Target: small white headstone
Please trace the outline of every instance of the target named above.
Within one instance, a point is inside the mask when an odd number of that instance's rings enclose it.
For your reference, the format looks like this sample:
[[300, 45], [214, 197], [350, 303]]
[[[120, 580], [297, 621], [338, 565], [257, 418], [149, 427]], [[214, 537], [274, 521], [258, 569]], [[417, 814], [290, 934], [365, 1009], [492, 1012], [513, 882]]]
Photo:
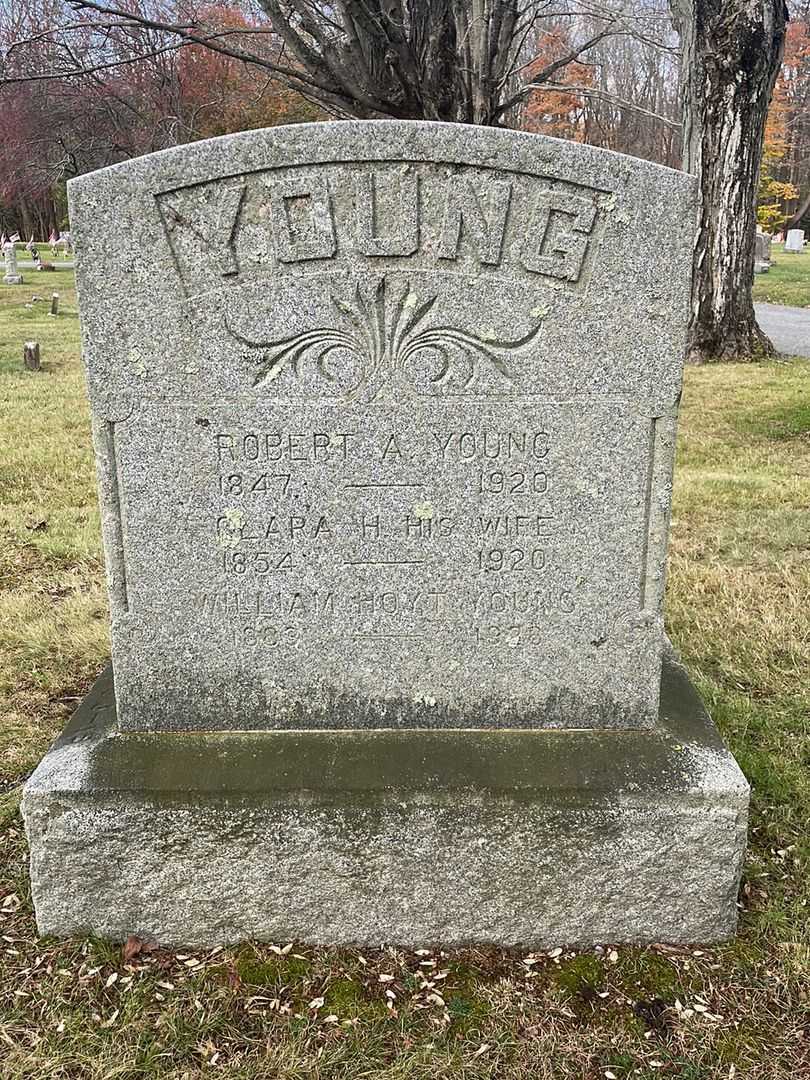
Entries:
[[15, 245], [11, 242], [7, 242], [3, 247], [5, 262], [5, 268], [4, 283], [10, 285], [18, 285], [23, 283], [22, 276], [18, 273]]
[[785, 251], [790, 252], [797, 253], [803, 250], [805, 235], [804, 231], [800, 229], [794, 229], [788, 231], [785, 243]]

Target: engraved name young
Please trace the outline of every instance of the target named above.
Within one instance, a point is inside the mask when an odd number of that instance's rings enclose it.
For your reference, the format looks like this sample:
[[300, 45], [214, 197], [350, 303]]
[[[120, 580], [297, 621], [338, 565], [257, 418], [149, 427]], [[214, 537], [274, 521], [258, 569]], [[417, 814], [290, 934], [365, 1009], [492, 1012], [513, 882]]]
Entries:
[[[657, 166], [555, 140], [437, 124], [318, 124], [250, 133], [116, 167], [70, 184], [79, 264], [80, 307], [99, 468], [119, 722], [125, 728], [650, 726], [656, 716], [663, 636], [661, 611], [674, 437], [685, 325], [692, 180]], [[665, 225], [649, 243], [644, 225], [652, 214]], [[102, 243], [98, 214], [111, 223]]]

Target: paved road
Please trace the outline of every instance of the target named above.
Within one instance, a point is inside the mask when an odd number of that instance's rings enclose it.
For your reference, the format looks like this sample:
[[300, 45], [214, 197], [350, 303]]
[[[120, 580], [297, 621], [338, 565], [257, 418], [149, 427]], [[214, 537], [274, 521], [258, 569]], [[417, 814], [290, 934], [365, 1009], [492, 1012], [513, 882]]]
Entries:
[[810, 357], [810, 308], [798, 308], [765, 303], [756, 303], [755, 308], [759, 325], [769, 336], [778, 350], [787, 355], [798, 355]]

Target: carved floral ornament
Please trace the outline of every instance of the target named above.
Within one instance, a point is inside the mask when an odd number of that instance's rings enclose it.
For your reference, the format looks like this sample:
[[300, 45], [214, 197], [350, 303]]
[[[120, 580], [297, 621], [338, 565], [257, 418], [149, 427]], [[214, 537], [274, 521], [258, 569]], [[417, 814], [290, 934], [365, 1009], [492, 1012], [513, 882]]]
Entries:
[[283, 374], [299, 382], [312, 377], [324, 395], [341, 397], [348, 402], [373, 400], [385, 384], [395, 381], [410, 383], [412, 389], [422, 395], [473, 394], [483, 380], [491, 387], [493, 378], [508, 392], [516, 376], [510, 360], [525, 353], [539, 335], [546, 310], [535, 309], [536, 323], [524, 336], [514, 339], [489, 334], [479, 335], [446, 323], [435, 324], [431, 317], [439, 292], [419, 294], [407, 281], [395, 286], [384, 275], [363, 285], [358, 280], [343, 293], [333, 286], [329, 297], [340, 325], [320, 327], [279, 338], [260, 340], [236, 331], [228, 315], [224, 321], [230, 335], [257, 355], [253, 386], [271, 389]]

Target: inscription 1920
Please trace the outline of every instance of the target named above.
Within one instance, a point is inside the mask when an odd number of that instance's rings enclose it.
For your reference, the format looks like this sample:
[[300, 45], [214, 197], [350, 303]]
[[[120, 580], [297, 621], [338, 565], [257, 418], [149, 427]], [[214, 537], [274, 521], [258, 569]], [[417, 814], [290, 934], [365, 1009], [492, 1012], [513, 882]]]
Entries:
[[191, 292], [211, 287], [211, 279], [238, 280], [265, 265], [282, 274], [294, 270], [338, 268], [342, 256], [353, 265], [391, 269], [393, 261], [446, 271], [456, 266], [490, 270], [513, 277], [556, 280], [574, 287], [584, 282], [597, 238], [605, 192], [548, 179], [479, 168], [394, 162], [320, 165], [306, 170], [270, 170], [178, 189], [157, 196], [164, 226], [183, 284]]

